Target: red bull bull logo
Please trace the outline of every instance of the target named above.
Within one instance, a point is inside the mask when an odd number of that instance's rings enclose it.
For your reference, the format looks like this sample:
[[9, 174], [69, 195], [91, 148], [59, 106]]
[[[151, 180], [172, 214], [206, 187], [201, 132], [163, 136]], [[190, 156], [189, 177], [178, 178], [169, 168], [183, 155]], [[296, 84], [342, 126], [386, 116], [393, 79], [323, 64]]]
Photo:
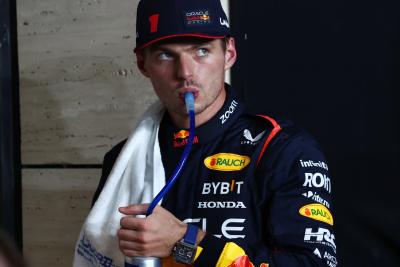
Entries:
[[188, 137], [189, 137], [189, 131], [185, 130], [180, 130], [180, 131], [174, 134], [174, 140], [179, 139], [184, 139]]
[[210, 16], [206, 15], [204, 15], [199, 18], [206, 21], [209, 20], [210, 20]]
[[[177, 148], [185, 146], [188, 143], [189, 131], [185, 130], [181, 130], [174, 134], [173, 143], [174, 148]], [[196, 135], [193, 140], [193, 144], [199, 143], [198, 142], [198, 138]]]

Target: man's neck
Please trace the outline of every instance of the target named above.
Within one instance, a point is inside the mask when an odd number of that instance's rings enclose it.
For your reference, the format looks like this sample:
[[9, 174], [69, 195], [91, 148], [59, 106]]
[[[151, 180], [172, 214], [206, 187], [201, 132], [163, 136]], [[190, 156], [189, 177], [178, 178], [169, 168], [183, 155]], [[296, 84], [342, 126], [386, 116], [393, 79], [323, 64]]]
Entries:
[[[221, 91], [221, 92], [213, 103], [208, 107], [200, 113], [196, 114], [195, 117], [195, 126], [197, 127], [207, 122], [217, 114], [224, 104], [226, 97], [226, 90], [224, 85]], [[190, 125], [189, 117], [188, 115], [172, 114], [170, 112], [170, 116], [173, 123], [178, 127], [183, 129], [184, 128], [188, 129]]]

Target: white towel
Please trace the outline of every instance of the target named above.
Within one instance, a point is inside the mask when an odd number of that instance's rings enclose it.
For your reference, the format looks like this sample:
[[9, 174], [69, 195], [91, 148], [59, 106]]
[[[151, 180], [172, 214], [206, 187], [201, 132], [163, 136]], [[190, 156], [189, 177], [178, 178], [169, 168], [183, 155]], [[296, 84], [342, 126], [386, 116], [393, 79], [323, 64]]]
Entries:
[[118, 208], [131, 204], [144, 203], [150, 203], [157, 193], [161, 190], [165, 183], [165, 174], [162, 162], [158, 138], [158, 132], [161, 119], [164, 113], [164, 109], [160, 102], [157, 102], [148, 109], [141, 118], [136, 128], [129, 137], [126, 143], [121, 151], [102, 191], [98, 199], [89, 214], [82, 228], [76, 245], [73, 266], [76, 267], [91, 267], [96, 266], [107, 267], [111, 266], [124, 267], [124, 256], [119, 249], [118, 240], [116, 233], [120, 226], [120, 220], [124, 215], [119, 212]]

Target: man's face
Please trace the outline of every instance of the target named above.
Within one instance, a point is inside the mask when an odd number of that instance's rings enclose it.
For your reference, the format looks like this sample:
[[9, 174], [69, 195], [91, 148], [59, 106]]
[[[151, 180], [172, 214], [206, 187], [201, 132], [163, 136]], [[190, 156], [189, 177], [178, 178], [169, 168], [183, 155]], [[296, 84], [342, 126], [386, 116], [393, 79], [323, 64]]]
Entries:
[[163, 42], [156, 43], [137, 54], [138, 64], [139, 68], [144, 75], [150, 79], [156, 93], [171, 115], [186, 116], [186, 110], [184, 100], [184, 93], [189, 91], [194, 93], [195, 99], [195, 113], [200, 114], [208, 110], [212, 110], [214, 106], [219, 104], [222, 106], [225, 95], [224, 86], [225, 70], [229, 69], [235, 61], [236, 57], [236, 52], [234, 44], [234, 40], [230, 38], [226, 45], [225, 52], [222, 46], [220, 39], [182, 38], [178, 38]]

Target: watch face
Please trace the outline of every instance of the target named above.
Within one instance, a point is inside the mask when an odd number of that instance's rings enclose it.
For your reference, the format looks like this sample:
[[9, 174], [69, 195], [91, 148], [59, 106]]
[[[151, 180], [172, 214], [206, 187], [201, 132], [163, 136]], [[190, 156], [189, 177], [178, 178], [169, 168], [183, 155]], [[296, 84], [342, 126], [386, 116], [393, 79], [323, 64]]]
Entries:
[[192, 245], [180, 242], [178, 242], [174, 248], [174, 250], [173, 255], [176, 262], [187, 264], [192, 264], [193, 262], [196, 250], [196, 247]]

